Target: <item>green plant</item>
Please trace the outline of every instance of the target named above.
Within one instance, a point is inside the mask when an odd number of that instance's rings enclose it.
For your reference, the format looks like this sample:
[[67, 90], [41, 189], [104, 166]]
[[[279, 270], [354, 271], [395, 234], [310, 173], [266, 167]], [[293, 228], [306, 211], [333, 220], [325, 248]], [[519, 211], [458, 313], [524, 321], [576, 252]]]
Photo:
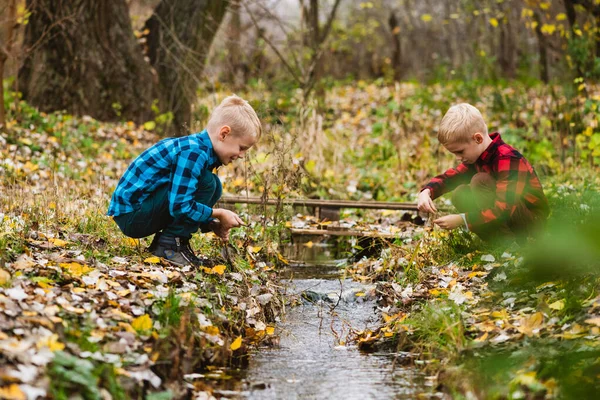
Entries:
[[47, 371], [50, 378], [50, 392], [53, 398], [64, 400], [69, 399], [73, 393], [80, 393], [84, 399], [99, 400], [103, 398], [100, 388], [105, 388], [115, 399], [125, 399], [124, 392], [117, 381], [113, 365], [104, 364], [96, 365], [92, 362], [85, 359], [81, 359], [62, 351], [57, 351], [55, 356]]

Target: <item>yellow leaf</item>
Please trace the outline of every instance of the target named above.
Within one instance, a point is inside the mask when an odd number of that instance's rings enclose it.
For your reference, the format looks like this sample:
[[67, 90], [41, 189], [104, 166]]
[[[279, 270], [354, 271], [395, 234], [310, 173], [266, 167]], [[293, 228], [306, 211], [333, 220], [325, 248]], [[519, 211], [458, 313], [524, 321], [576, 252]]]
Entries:
[[527, 317], [523, 317], [520, 321], [520, 326], [516, 327], [518, 331], [530, 337], [534, 335], [539, 333], [533, 330], [537, 330], [541, 327], [543, 320], [543, 315], [540, 311]]
[[593, 325], [600, 326], [600, 317], [594, 317], [596, 318], [592, 318], [585, 320], [585, 323]]
[[278, 259], [283, 263], [287, 265], [289, 264], [288, 260], [283, 257], [278, 251], [276, 254]]
[[432, 16], [429, 14], [425, 14], [421, 15], [421, 20], [425, 22], [428, 22], [432, 20]]
[[267, 326], [266, 331], [267, 335], [273, 335], [275, 332], [275, 328], [271, 326]]
[[66, 270], [70, 275], [77, 277], [79, 277], [92, 271], [94, 270], [86, 265], [82, 265], [76, 262], [72, 262], [70, 263], [60, 263], [59, 266]]
[[135, 318], [131, 324], [133, 328], [137, 331], [146, 331], [151, 329], [152, 327], [152, 321], [149, 315], [147, 314], [142, 315], [142, 316]]
[[559, 21], [565, 20], [567, 17], [565, 13], [560, 13], [556, 15], [556, 20]]
[[26, 396], [25, 395], [21, 390], [18, 384], [11, 384], [11, 385], [3, 387], [0, 388], [0, 398], [8, 400], [26, 400]]
[[143, 126], [145, 130], [150, 131], [154, 130], [156, 127], [156, 122], [154, 121], [148, 121], [144, 123]]
[[230, 346], [230, 348], [233, 352], [234, 351], [240, 348], [242, 343], [242, 337], [240, 336], [238, 336], [233, 342]]
[[304, 243], [304, 246], [309, 247], [307, 248], [312, 248], [314, 244], [312, 243], [314, 242], [310, 241], [306, 243]]
[[475, 271], [468, 274], [468, 278], [472, 279], [473, 277], [480, 276], [486, 276], [487, 274], [487, 272], [481, 271]]
[[144, 263], [156, 264], [160, 263], [160, 258], [156, 256], [152, 256], [147, 258], [144, 260]]
[[65, 346], [64, 344], [58, 341], [58, 335], [56, 334], [52, 334], [52, 335], [46, 338], [39, 341], [36, 345], [38, 349], [43, 348], [41, 347], [46, 347], [52, 352], [64, 350]]
[[60, 247], [64, 247], [69, 243], [65, 241], [60, 239], [54, 238], [48, 238], [49, 242], [50, 242], [56, 246]]
[[509, 315], [506, 309], [504, 309], [500, 311], [495, 311], [491, 313], [491, 316], [496, 319], [507, 320], [509, 319]]
[[248, 249], [250, 253], [257, 253], [263, 248], [260, 246], [249, 246]]
[[490, 26], [491, 24], [494, 28], [498, 26], [498, 24], [499, 24], [497, 19], [495, 18], [490, 18], [489, 23], [490, 21]]
[[564, 298], [563, 300], [559, 300], [549, 305], [550, 308], [553, 309], [557, 310], [561, 310], [564, 308], [565, 304]]
[[123, 240], [126, 245], [133, 246], [138, 246], [140, 243], [138, 239], [130, 238], [131, 237], [127, 237], [123, 239]]
[[211, 325], [203, 328], [203, 331], [211, 335], [219, 335], [220, 331], [218, 327]]
[[3, 269], [0, 269], [0, 285], [3, 285], [9, 282], [11, 278], [11, 277], [10, 273]]
[[548, 35], [552, 35], [555, 31], [556, 30], [556, 26], [552, 24], [543, 24], [541, 28], [541, 32]]
[[530, 386], [538, 382], [536, 378], [536, 373], [535, 371], [532, 371], [528, 372], [519, 374], [514, 378], [513, 382], [523, 385], [528, 386]]
[[226, 266], [222, 264], [220, 264], [215, 266], [211, 269], [211, 273], [220, 275], [224, 275], [223, 274], [226, 268]]

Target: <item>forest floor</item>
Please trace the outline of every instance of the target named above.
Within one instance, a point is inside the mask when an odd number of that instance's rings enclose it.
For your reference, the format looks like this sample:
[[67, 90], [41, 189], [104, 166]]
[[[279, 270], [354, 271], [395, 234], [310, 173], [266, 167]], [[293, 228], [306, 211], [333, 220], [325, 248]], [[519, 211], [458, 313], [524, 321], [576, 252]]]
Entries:
[[[297, 300], [281, 296], [276, 271], [287, 262], [281, 251], [287, 223], [309, 227], [331, 223], [308, 217], [293, 217], [290, 209], [240, 211], [249, 226], [233, 233], [228, 252], [214, 235], [196, 235], [192, 244], [206, 261], [200, 270], [173, 267], [144, 251], [151, 238], [136, 240], [126, 238], [105, 214], [112, 191], [131, 159], [160, 138], [154, 133], [132, 123], [104, 124], [92, 119], [41, 113], [23, 104], [0, 137], [0, 397], [18, 399], [48, 395], [59, 398], [76, 390], [92, 398], [125, 397], [176, 398], [192, 392], [208, 394], [230, 367], [243, 366], [248, 349], [256, 345], [277, 345], [277, 322], [285, 306]], [[596, 167], [580, 163], [563, 169], [543, 138], [524, 138], [509, 130], [529, 151], [545, 172], [542, 182], [554, 210], [544, 236], [524, 245], [510, 244], [491, 247], [462, 232], [448, 233], [427, 225], [418, 227], [390, 212], [345, 212], [341, 223], [361, 229], [398, 234], [396, 239], [379, 242], [367, 257], [348, 264], [348, 273], [358, 280], [376, 283], [382, 325], [376, 330], [360, 332], [354, 339], [364, 351], [391, 346], [411, 353], [406, 361], [436, 378], [431, 393], [465, 398], [584, 398], [599, 390], [600, 360], [599, 202], [600, 180]], [[320, 118], [316, 110], [299, 112], [315, 116], [299, 127], [288, 110], [276, 113], [271, 105], [272, 119], [294, 126], [287, 130], [272, 122], [270, 134], [245, 162], [219, 172], [229, 193], [267, 193], [269, 197], [304, 196], [408, 201], [429, 174], [451, 162], [425, 132], [411, 137], [409, 131], [429, 132], [439, 116], [436, 91], [417, 94], [409, 87], [359, 87], [333, 90], [331, 111]], [[519, 116], [526, 124], [535, 124], [543, 113], [536, 109]], [[299, 131], [308, 136], [326, 132], [323, 141], [299, 140]], [[493, 116], [496, 121], [510, 120], [515, 114], [511, 110]], [[592, 146], [594, 130], [579, 139]], [[300, 106], [273, 100], [285, 109]], [[270, 95], [256, 90], [256, 98]]]

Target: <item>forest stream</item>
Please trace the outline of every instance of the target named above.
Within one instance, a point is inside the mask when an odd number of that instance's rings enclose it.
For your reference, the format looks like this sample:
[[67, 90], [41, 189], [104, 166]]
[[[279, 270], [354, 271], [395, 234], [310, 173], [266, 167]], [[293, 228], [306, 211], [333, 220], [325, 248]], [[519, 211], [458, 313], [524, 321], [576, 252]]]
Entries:
[[402, 363], [403, 353], [384, 352], [364, 353], [352, 344], [344, 345], [352, 332], [375, 328], [379, 318], [372, 285], [360, 283], [343, 277], [343, 260], [337, 259], [327, 244], [319, 245], [309, 248], [299, 243], [289, 248], [290, 265], [281, 275], [281, 283], [285, 284], [288, 295], [302, 294], [303, 304], [288, 308], [278, 327], [281, 342], [273, 347], [256, 349], [250, 356], [248, 368], [240, 373], [242, 390], [222, 390], [214, 393], [230, 398], [271, 399], [371, 399], [416, 398], [418, 393], [424, 392], [425, 381], [418, 371]]

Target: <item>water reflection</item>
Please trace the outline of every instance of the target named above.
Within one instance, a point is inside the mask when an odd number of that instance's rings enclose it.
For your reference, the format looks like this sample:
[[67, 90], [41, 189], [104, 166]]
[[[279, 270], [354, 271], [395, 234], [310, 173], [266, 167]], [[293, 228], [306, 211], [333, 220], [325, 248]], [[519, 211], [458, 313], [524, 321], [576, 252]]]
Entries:
[[[354, 347], [340, 345], [340, 341], [344, 342], [351, 329], [369, 329], [377, 324], [373, 301], [341, 301], [334, 311], [330, 313], [330, 304], [308, 304], [289, 310], [285, 322], [279, 325], [282, 329], [280, 347], [272, 349], [262, 349], [251, 356], [247, 377], [250, 389], [248, 396], [252, 399], [380, 399], [416, 397], [423, 387], [422, 379], [415, 371], [398, 365], [394, 369], [394, 356], [383, 354], [363, 354]], [[298, 291], [308, 289], [329, 295], [363, 289], [360, 284], [347, 280], [342, 281], [342, 290], [339, 281], [316, 279], [293, 280], [293, 290]]]
[[[309, 290], [334, 300], [333, 303], [325, 302], [308, 303], [288, 310], [284, 320], [278, 326], [280, 345], [275, 348], [260, 349], [251, 355], [246, 373], [246, 389], [242, 397], [253, 399], [372, 399], [415, 398], [424, 388], [422, 376], [413, 369], [404, 367], [394, 360], [395, 356], [390, 354], [363, 354], [356, 347], [344, 345], [351, 330], [362, 330], [376, 327], [377, 321], [374, 300], [364, 301], [364, 297], [359, 297], [354, 294], [370, 289], [363, 284], [341, 277], [340, 260], [336, 260], [334, 252], [326, 246], [306, 246], [298, 243], [294, 248], [288, 249], [287, 256], [296, 262], [282, 276], [289, 277], [287, 293], [298, 293]], [[341, 294], [343, 300], [337, 301]]]

